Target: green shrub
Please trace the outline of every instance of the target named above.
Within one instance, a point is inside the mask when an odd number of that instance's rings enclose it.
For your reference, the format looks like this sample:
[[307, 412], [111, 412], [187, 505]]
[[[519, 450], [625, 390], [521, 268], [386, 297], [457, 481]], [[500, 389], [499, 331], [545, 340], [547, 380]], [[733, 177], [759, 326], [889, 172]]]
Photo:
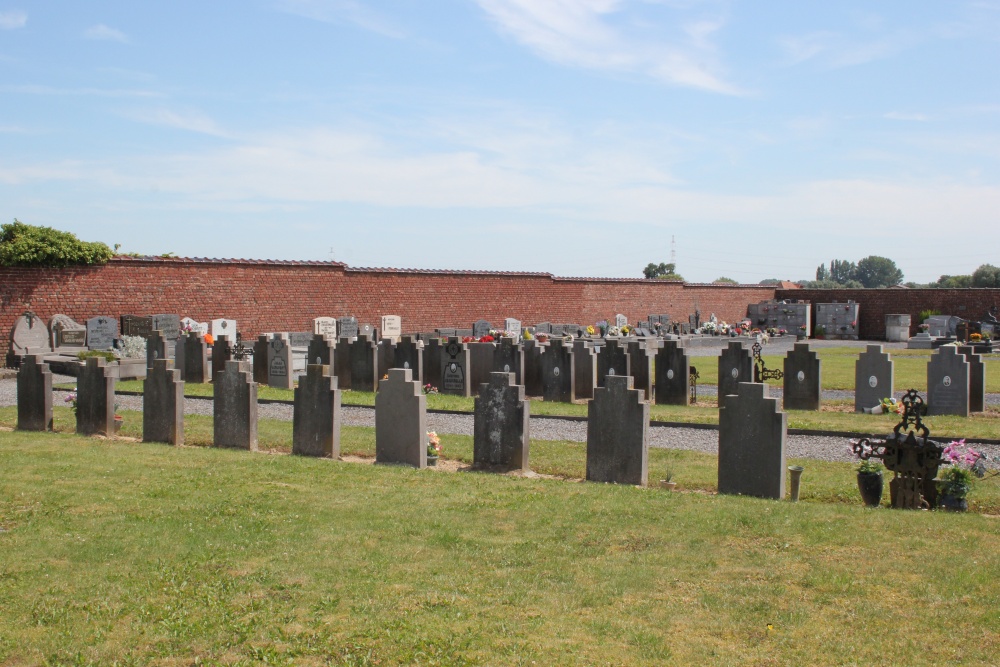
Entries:
[[105, 243], [80, 241], [74, 234], [45, 227], [27, 225], [15, 219], [13, 223], [0, 226], [0, 266], [29, 266], [60, 267], [79, 265], [105, 264], [113, 255], [113, 251]]
[[109, 351], [92, 350], [88, 351], [84, 351], [77, 353], [77, 358], [83, 361], [90, 357], [102, 357], [110, 363], [116, 361], [117, 359], [113, 352]]

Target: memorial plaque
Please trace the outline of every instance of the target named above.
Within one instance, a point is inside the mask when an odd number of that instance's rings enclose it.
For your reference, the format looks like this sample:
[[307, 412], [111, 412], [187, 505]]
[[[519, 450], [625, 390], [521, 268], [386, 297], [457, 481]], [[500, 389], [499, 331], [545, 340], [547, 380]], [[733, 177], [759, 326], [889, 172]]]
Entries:
[[338, 338], [357, 338], [359, 331], [358, 322], [356, 318], [352, 317], [342, 317], [337, 319], [338, 325]]
[[114, 341], [118, 336], [118, 329], [116, 320], [111, 317], [101, 316], [92, 318], [87, 321], [87, 346], [92, 350], [108, 350], [112, 349]]

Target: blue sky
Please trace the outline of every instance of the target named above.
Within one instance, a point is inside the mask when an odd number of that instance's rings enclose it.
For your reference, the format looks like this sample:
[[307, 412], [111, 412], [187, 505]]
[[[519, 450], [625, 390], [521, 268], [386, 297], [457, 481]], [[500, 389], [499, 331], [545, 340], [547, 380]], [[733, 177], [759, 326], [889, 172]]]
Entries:
[[668, 261], [674, 237], [678, 270], [688, 281], [812, 278], [819, 263], [877, 254], [895, 259], [908, 280], [924, 282], [1000, 261], [1000, 2], [737, 2], [681, 0], [259, 0], [203, 2], [0, 2], [0, 219], [55, 227], [143, 254], [343, 261], [355, 266], [544, 271], [571, 276], [639, 276], [646, 263]]

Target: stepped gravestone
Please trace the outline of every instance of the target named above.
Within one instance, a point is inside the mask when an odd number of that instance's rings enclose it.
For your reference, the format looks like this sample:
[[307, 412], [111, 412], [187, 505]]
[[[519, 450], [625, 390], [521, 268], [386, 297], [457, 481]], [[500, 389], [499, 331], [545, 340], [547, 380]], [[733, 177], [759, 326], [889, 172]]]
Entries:
[[411, 369], [390, 369], [388, 379], [380, 381], [375, 403], [376, 407], [376, 463], [399, 463], [421, 468], [426, 467], [427, 441], [426, 398], [419, 383], [413, 380]]
[[976, 352], [976, 348], [969, 346], [958, 346], [958, 352], [963, 355], [969, 364], [969, 412], [983, 412], [985, 409], [985, 367], [980, 354]]
[[788, 352], [784, 360], [783, 373], [783, 409], [788, 410], [819, 410], [821, 394], [821, 362], [816, 353], [810, 349], [809, 343], [794, 343], [793, 349]]
[[364, 334], [360, 334], [349, 345], [351, 385], [352, 390], [358, 391], [375, 392], [379, 382], [377, 359], [378, 344], [371, 338]]
[[[329, 375], [329, 366], [309, 363], [307, 367], [306, 374], [300, 378], [298, 387], [294, 388], [293, 429], [292, 453], [297, 455], [336, 458], [340, 457], [340, 425], [341, 394], [337, 386], [337, 378]], [[323, 335], [316, 335], [319, 340], [324, 340]]]
[[424, 375], [422, 379], [423, 384], [429, 384], [435, 388], [440, 389], [441, 385], [441, 377], [443, 346], [440, 339], [436, 336], [432, 336], [425, 343], [423, 353], [423, 367]]
[[184, 383], [180, 378], [179, 370], [171, 368], [170, 360], [161, 358], [154, 360], [148, 370], [143, 385], [143, 442], [162, 442], [174, 445], [182, 445], [184, 441]]
[[354, 387], [352, 386], [351, 367], [351, 348], [352, 338], [339, 338], [336, 346], [334, 350], [334, 360], [333, 375], [338, 378], [338, 388], [341, 390], [350, 390]]
[[456, 337], [449, 339], [447, 344], [443, 347], [441, 355], [441, 384], [439, 388], [440, 393], [471, 397], [470, 368], [470, 354], [467, 345], [460, 343]]
[[564, 402], [573, 402], [575, 398], [575, 370], [573, 356], [573, 347], [571, 343], [566, 343], [560, 339], [554, 339], [544, 350], [540, 357], [541, 367], [542, 395], [545, 401]]
[[513, 373], [515, 377], [515, 384], [521, 384], [524, 376], [523, 354], [521, 346], [513, 339], [508, 337], [501, 337], [498, 342], [494, 350], [493, 366], [492, 367], [493, 372]]
[[470, 390], [473, 395], [478, 394], [480, 384], [489, 382], [490, 373], [494, 371], [494, 359], [496, 351], [496, 344], [492, 342], [475, 342], [468, 344], [470, 369]]
[[289, 338], [286, 333], [274, 334], [268, 342], [267, 357], [267, 366], [268, 370], [267, 385], [274, 388], [294, 389], [294, 380], [292, 372], [292, 350]]
[[597, 374], [596, 351], [587, 341], [575, 340], [573, 344], [574, 374], [574, 393], [576, 399], [593, 399], [593, 392], [597, 385]]
[[927, 407], [927, 415], [950, 415], [969, 416], [970, 390], [970, 366], [964, 355], [960, 354], [955, 346], [945, 345], [932, 355], [927, 367], [928, 396]]
[[396, 346], [395, 339], [387, 338], [384, 337], [376, 342], [376, 353], [377, 377], [381, 379], [385, 376], [390, 368], [396, 367], [394, 359], [395, 359]]
[[424, 347], [424, 343], [411, 335], [401, 336], [399, 343], [396, 344], [393, 359], [393, 367], [412, 370], [413, 379], [422, 385], [426, 383], [425, 381], [423, 357]]
[[152, 368], [157, 359], [169, 359], [169, 351], [168, 342], [160, 330], [154, 330], [147, 336], [146, 343], [146, 365], [147, 369]]
[[526, 394], [530, 396], [541, 396], [543, 392], [542, 380], [541, 355], [548, 343], [540, 343], [535, 339], [525, 340], [522, 349], [522, 355], [524, 366], [524, 383]]
[[232, 350], [231, 346], [233, 338], [229, 334], [216, 337], [212, 345], [212, 355], [211, 359], [212, 377], [213, 381], [225, 368], [225, 363], [232, 359]]
[[77, 379], [76, 432], [82, 435], [91, 435], [98, 434], [109, 435], [114, 433], [115, 395], [115, 388], [118, 371], [117, 365], [109, 366], [104, 358], [90, 357], [82, 367]]
[[645, 342], [638, 341], [627, 341], [626, 350], [629, 357], [629, 371], [635, 388], [643, 391], [645, 400], [653, 401], [653, 351], [647, 347]]
[[655, 403], [661, 405], [688, 405], [690, 400], [690, 361], [685, 350], [677, 340], [666, 340], [657, 353], [655, 366], [656, 374]]
[[751, 352], [743, 347], [740, 342], [730, 342], [727, 348], [721, 351], [718, 363], [718, 388], [719, 404], [722, 405], [722, 397], [737, 394], [739, 384], [753, 381], [753, 358]]
[[257, 427], [258, 423], [257, 406], [258, 384], [253, 381], [251, 365], [245, 361], [231, 360], [226, 363], [225, 370], [219, 374], [214, 387], [214, 437], [213, 446], [258, 451]]
[[718, 461], [718, 493], [744, 495], [781, 500], [784, 496], [786, 471], [785, 448], [787, 428], [786, 414], [778, 409], [778, 400], [767, 396], [767, 385], [760, 383], [740, 382], [735, 395], [720, 396], [719, 454]]
[[590, 481], [640, 485], [646, 485], [648, 474], [649, 404], [643, 399], [642, 392], [633, 388], [631, 376], [607, 376], [605, 387], [595, 389], [595, 396], [588, 407], [586, 479]]
[[883, 346], [875, 344], [869, 344], [864, 352], [860, 354], [855, 366], [855, 403], [854, 407], [856, 412], [863, 412], [865, 408], [872, 408], [880, 404], [882, 398], [892, 398], [894, 389], [894, 364], [889, 355], [883, 351]]
[[253, 349], [252, 370], [254, 382], [262, 385], [266, 385], [268, 381], [268, 359], [269, 335], [259, 335], [257, 340], [253, 344]]
[[617, 339], [608, 339], [597, 354], [597, 380], [599, 388], [605, 386], [606, 376], [630, 376], [629, 357], [625, 348]]
[[323, 334], [314, 334], [311, 339], [308, 345], [306, 355], [306, 365], [318, 365], [330, 367], [326, 373], [330, 373], [335, 356], [336, 341]]
[[28, 355], [23, 357], [17, 375], [17, 429], [24, 431], [49, 431], [53, 429], [53, 409], [52, 374], [42, 355]]
[[202, 334], [190, 332], [185, 336], [178, 340], [178, 348], [183, 344], [183, 351], [180, 355], [181, 366], [179, 361], [175, 364], [182, 372], [182, 380], [187, 383], [197, 384], [209, 382], [211, 370], [208, 361], [208, 351], [207, 344]]
[[475, 400], [474, 419], [474, 463], [478, 465], [503, 466], [507, 468], [527, 470], [529, 466], [529, 404], [525, 399], [524, 386], [516, 384], [513, 373], [495, 372], [490, 374], [490, 381], [482, 385]]

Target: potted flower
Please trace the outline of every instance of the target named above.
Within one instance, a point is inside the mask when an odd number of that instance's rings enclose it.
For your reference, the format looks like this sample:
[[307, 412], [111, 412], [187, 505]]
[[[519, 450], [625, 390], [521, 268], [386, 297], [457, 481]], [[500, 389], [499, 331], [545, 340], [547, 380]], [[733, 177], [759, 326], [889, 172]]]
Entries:
[[986, 457], [967, 446], [964, 439], [948, 443], [943, 451], [942, 458], [947, 467], [937, 478], [939, 496], [938, 505], [948, 511], [966, 511], [968, 506], [966, 498], [972, 487], [973, 475], [983, 477], [986, 473]]
[[879, 507], [884, 487], [883, 476], [884, 467], [879, 461], [869, 458], [862, 460], [857, 469], [857, 484], [864, 504], [869, 507]]
[[814, 338], [820, 340], [825, 339], [826, 331], [825, 327], [822, 325], [817, 325], [814, 329]]
[[441, 453], [440, 437], [433, 431], [426, 432], [427, 440], [427, 466], [436, 466], [439, 457]]
[[799, 326], [797, 337], [797, 340], [805, 340], [807, 333], [807, 328], [804, 324]]

